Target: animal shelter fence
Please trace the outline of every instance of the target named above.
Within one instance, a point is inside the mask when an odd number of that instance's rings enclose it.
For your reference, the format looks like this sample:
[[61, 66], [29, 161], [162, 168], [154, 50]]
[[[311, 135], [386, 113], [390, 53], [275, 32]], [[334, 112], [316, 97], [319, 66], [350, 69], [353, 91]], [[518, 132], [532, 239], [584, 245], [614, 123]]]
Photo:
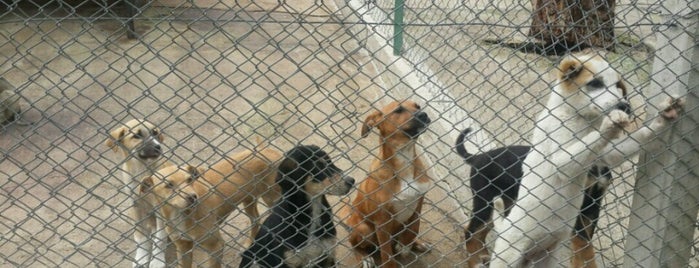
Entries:
[[[590, 27], [593, 31], [575, 43], [544, 40], [529, 33], [537, 4], [566, 1], [385, 1], [249, 1], [245, 0], [145, 1], [79, 1], [1, 0], [0, 5], [0, 253], [0, 267], [127, 267], [136, 264], [159, 264], [155, 259], [144, 260], [138, 251], [150, 242], [137, 242], [132, 200], [151, 201], [140, 194], [144, 176], [129, 163], [145, 145], [129, 145], [127, 135], [140, 135], [161, 143], [156, 151], [172, 164], [197, 166], [206, 170], [226, 156], [246, 150], [270, 148], [285, 152], [299, 144], [315, 144], [328, 153], [334, 164], [358, 182], [348, 196], [328, 196], [338, 233], [333, 252], [339, 267], [355, 267], [359, 263], [348, 237], [353, 227], [346, 223], [359, 184], [368, 176], [372, 160], [380, 156], [380, 131], [361, 132], [369, 115], [394, 100], [414, 100], [432, 120], [417, 140], [417, 153], [425, 162], [432, 182], [421, 209], [419, 239], [431, 244], [431, 251], [395, 256], [402, 265], [412, 267], [467, 267], [483, 254], [497, 259], [494, 246], [509, 224], [504, 214], [505, 197], [485, 201], [496, 212], [482, 222], [495, 228], [477, 241], [465, 237], [478, 212], [473, 201], [488, 194], [471, 183], [472, 167], [454, 151], [457, 137], [467, 127], [472, 131], [464, 137], [464, 149], [473, 155], [505, 146], [524, 145], [540, 151], [532, 141], [540, 115], [560, 107], [546, 107], [548, 99], [557, 85], [560, 59], [570, 52], [597, 55], [606, 60], [626, 85], [625, 98], [633, 111], [627, 134], [651, 124], [663, 114], [663, 102], [669, 95], [685, 99], [677, 121], [658, 135], [659, 148], [641, 142], [639, 153], [626, 155], [623, 163], [611, 167], [611, 181], [596, 205], [599, 210], [589, 242], [595, 252], [584, 264], [602, 267], [698, 267], [699, 149], [699, 97], [697, 38], [699, 20], [696, 1], [617, 1], [611, 9], [611, 25], [570, 24], [567, 30]], [[203, 243], [194, 243], [194, 264], [203, 267], [208, 258], [217, 258], [225, 266], [239, 266], [241, 253], [248, 247], [251, 223], [240, 208], [219, 221], [224, 250], [212, 257], [205, 254]], [[567, 239], [549, 253], [558, 266], [575, 266], [576, 244]], [[120, 135], [119, 129], [133, 118], [153, 123], [156, 132], [140, 132], [131, 127]], [[604, 28], [611, 33], [612, 45], [600, 48], [589, 43]], [[177, 264], [176, 247], [169, 242], [164, 261], [170, 266]], [[578, 1], [599, 10], [616, 1]], [[605, 20], [585, 6], [585, 19]], [[260, 223], [272, 213], [261, 203]], [[146, 241], [168, 240], [153, 234]], [[575, 219], [566, 219], [572, 233]], [[549, 24], [553, 32], [561, 25]], [[165, 205], [155, 204], [157, 212]]]

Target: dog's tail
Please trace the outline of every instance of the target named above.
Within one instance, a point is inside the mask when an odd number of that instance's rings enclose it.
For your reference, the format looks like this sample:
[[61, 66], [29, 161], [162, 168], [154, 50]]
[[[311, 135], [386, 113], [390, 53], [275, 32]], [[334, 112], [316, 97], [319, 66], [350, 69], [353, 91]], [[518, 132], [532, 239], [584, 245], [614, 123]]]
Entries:
[[470, 128], [466, 128], [461, 132], [457, 138], [455, 148], [456, 152], [468, 163], [470, 163], [470, 160], [473, 155], [469, 153], [466, 149], [464, 145], [464, 140], [466, 136], [469, 132], [470, 133], [472, 129]]

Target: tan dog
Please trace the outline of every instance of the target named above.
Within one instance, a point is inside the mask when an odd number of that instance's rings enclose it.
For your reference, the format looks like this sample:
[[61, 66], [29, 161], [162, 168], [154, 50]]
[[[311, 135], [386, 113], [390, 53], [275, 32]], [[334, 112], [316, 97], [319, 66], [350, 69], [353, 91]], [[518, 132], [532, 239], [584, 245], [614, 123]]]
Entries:
[[180, 267], [192, 267], [192, 250], [195, 243], [209, 253], [209, 267], [220, 267], [221, 251], [223, 247], [223, 241], [219, 231], [221, 222], [240, 204], [244, 204], [244, 210], [252, 222], [251, 237], [255, 237], [259, 229], [259, 213], [257, 209], [257, 199], [262, 198], [269, 207], [280, 198], [280, 189], [275, 183], [279, 161], [282, 157], [282, 153], [274, 149], [267, 148], [258, 150], [247, 150], [234, 154], [215, 164], [208, 170], [191, 166], [178, 167], [172, 166], [159, 170], [155, 175], [145, 178], [141, 185], [141, 191], [145, 198], [156, 201], [160, 215], [165, 222], [167, 233], [176, 246]]
[[376, 266], [376, 261], [380, 260], [381, 267], [397, 267], [398, 264], [394, 258], [394, 246], [403, 255], [411, 250], [422, 252], [429, 250], [427, 246], [417, 240], [417, 236], [419, 232], [420, 216], [424, 195], [432, 186], [432, 180], [426, 172], [426, 167], [416, 152], [416, 141], [419, 135], [423, 133], [430, 122], [429, 118], [414, 101], [391, 102], [380, 111], [375, 111], [367, 117], [362, 129], [362, 137], [366, 137], [374, 126], [380, 131], [380, 149], [376, 159], [372, 162], [368, 177], [359, 185], [357, 195], [352, 203], [352, 210], [346, 223], [352, 230], [349, 236], [349, 240], [355, 250], [355, 256], [362, 259], [363, 267]]
[[[131, 215], [135, 225], [134, 239], [137, 246], [136, 254], [133, 267], [166, 267], [165, 253], [167, 238], [163, 225], [155, 219], [153, 206], [148, 202], [139, 198], [137, 188], [142, 178], [153, 175], [158, 169], [173, 165], [162, 156], [161, 144], [164, 138], [160, 130], [153, 124], [144, 120], [133, 119], [110, 132], [111, 137], [104, 143], [115, 152], [123, 157], [121, 168], [123, 175], [123, 182], [127, 187], [126, 192], [133, 200]], [[151, 239], [154, 235], [155, 241]]]

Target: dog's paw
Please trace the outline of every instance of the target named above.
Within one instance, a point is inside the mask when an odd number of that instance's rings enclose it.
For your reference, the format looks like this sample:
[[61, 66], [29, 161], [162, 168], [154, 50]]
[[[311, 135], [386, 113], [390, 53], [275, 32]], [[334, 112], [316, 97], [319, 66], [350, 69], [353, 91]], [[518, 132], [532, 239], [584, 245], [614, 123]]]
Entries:
[[619, 137], [623, 129], [627, 127], [630, 124], [631, 120], [628, 114], [623, 111], [619, 110], [611, 110], [602, 123], [601, 132], [602, 136], [608, 139], [615, 139]]
[[681, 113], [686, 103], [686, 99], [684, 98], [673, 97], [669, 97], [663, 101], [660, 105], [660, 111], [659, 113], [660, 117], [668, 121], [672, 121], [677, 119]]
[[361, 267], [364, 268], [373, 268], [378, 267], [375, 262], [372, 256], [364, 256], [362, 259], [361, 263]]
[[659, 104], [659, 108], [658, 117], [650, 124], [650, 128], [654, 131], [661, 131], [664, 127], [668, 126], [670, 122], [677, 120], [685, 106], [686, 102], [685, 98], [672, 97], [668, 97], [663, 101]]

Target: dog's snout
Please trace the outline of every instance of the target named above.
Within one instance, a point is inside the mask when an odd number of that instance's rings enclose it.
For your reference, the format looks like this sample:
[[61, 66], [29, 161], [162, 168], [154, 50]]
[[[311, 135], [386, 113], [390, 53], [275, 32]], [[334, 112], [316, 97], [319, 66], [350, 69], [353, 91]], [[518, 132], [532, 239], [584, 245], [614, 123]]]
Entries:
[[197, 198], [196, 194], [188, 194], [185, 198], [188, 204], [191, 205], [196, 204], [198, 197]]
[[431, 123], [431, 121], [429, 117], [426, 113], [422, 111], [418, 111], [417, 113], [416, 111], [415, 117], [420, 121], [425, 124], [427, 124]]
[[620, 102], [615, 105], [614, 109], [620, 110], [626, 113], [627, 114], [631, 115], [632, 111], [631, 109], [631, 105], [627, 102]]
[[355, 185], [355, 180], [354, 178], [349, 176], [345, 176], [345, 180], [344, 178], [345, 183], [351, 186]]

